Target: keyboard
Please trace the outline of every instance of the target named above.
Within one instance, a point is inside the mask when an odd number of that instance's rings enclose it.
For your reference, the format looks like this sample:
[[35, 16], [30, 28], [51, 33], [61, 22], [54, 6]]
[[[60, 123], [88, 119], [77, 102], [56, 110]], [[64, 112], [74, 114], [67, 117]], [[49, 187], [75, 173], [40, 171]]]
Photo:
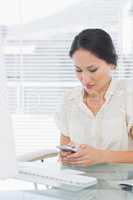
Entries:
[[44, 165], [40, 163], [28, 162], [20, 162], [18, 165], [18, 173], [17, 178], [20, 179], [37, 183], [53, 186], [59, 187], [62, 185], [73, 186], [82, 188], [86, 188], [96, 184], [97, 183], [97, 179], [94, 177], [90, 177], [78, 174], [64, 173], [64, 170], [56, 171], [55, 171], [53, 166], [53, 169], [48, 170]]

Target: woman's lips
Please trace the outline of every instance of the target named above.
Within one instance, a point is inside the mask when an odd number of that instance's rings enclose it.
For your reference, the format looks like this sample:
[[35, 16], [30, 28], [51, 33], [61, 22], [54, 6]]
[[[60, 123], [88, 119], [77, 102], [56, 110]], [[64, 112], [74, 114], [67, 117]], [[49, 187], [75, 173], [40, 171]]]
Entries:
[[85, 89], [90, 89], [95, 86], [93, 85], [87, 84], [89, 85], [84, 86], [87, 88]]

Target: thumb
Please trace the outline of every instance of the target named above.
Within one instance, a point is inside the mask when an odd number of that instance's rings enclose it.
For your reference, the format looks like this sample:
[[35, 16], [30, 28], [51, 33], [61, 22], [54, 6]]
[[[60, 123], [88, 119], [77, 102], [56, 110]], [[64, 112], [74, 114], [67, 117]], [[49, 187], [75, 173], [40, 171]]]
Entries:
[[87, 145], [85, 144], [81, 144], [79, 147], [83, 149], [85, 149]]
[[76, 144], [72, 141], [67, 144], [70, 146], [76, 146]]

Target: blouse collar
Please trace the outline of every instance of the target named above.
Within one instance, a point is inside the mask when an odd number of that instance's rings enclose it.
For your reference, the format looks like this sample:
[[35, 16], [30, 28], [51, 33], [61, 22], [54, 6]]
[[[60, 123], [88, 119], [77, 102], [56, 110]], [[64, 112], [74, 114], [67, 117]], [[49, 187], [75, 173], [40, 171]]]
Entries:
[[[106, 100], [109, 100], [112, 95], [114, 95], [116, 88], [116, 84], [117, 80], [113, 79], [111, 79], [110, 83], [104, 96]], [[84, 93], [84, 89], [82, 86], [81, 95], [80, 99], [83, 101]]]
[[[75, 90], [73, 91], [72, 92], [69, 96], [68, 99], [69, 97], [69, 101], [70, 100], [74, 99], [79, 101], [80, 99], [80, 102], [83, 102], [84, 93], [84, 89], [83, 86], [79, 86], [73, 89]], [[116, 87], [117, 84], [115, 83], [119, 81], [118, 80], [112, 79], [111, 80], [109, 86], [106, 92], [104, 97], [105, 97], [106, 100], [109, 100], [111, 96], [115, 93]]]

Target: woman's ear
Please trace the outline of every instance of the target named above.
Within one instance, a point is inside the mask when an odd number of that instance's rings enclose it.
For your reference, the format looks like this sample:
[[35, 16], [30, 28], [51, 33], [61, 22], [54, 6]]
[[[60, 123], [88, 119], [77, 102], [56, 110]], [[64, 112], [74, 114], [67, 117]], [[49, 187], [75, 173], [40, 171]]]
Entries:
[[133, 127], [131, 127], [129, 131], [129, 135], [131, 138], [132, 140], [133, 138]]
[[111, 70], [115, 70], [116, 69], [116, 65], [112, 64], [110, 66]]
[[114, 75], [116, 67], [116, 65], [111, 64], [110, 67], [110, 76], [112, 77]]

